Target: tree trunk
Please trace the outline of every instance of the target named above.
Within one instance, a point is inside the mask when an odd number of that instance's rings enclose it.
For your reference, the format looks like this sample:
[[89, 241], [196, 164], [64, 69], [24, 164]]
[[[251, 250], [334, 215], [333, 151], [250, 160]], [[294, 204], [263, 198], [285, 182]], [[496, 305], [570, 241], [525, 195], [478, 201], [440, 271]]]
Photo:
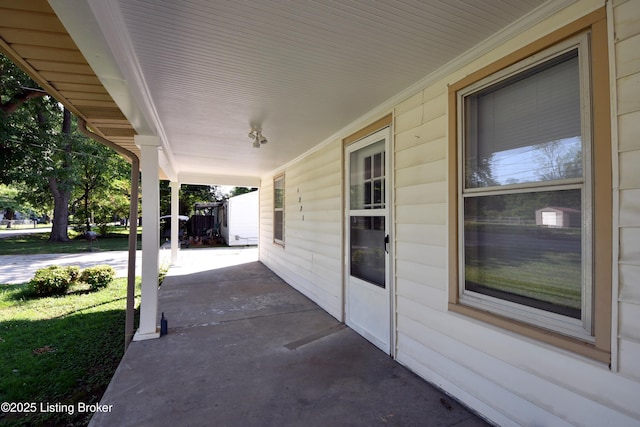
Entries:
[[[53, 177], [48, 177], [49, 186], [54, 198], [54, 211], [52, 229], [49, 240], [51, 242], [66, 242], [70, 240], [68, 236], [69, 203], [71, 196], [71, 190], [65, 186], [59, 186], [57, 180]], [[71, 132], [71, 113], [65, 107], [63, 113], [62, 133], [68, 136]], [[68, 163], [71, 150], [71, 143], [69, 142], [65, 148], [68, 154], [67, 159], [63, 167], [69, 167]]]
[[85, 191], [84, 198], [84, 207], [86, 219], [86, 230], [87, 232], [91, 231], [91, 216], [89, 212], [89, 193], [90, 191], [88, 183], [85, 186], [84, 193]]
[[14, 213], [13, 209], [9, 208], [7, 208], [5, 212], [5, 219], [8, 220], [6, 228], [8, 229], [12, 228], [12, 221], [14, 218]]
[[51, 178], [49, 180], [49, 186], [54, 198], [54, 209], [52, 226], [52, 230], [50, 236], [49, 241], [54, 242], [66, 242], [70, 240], [68, 236], [68, 226], [69, 206], [69, 202], [71, 194], [69, 190], [63, 191], [60, 190], [55, 179]]

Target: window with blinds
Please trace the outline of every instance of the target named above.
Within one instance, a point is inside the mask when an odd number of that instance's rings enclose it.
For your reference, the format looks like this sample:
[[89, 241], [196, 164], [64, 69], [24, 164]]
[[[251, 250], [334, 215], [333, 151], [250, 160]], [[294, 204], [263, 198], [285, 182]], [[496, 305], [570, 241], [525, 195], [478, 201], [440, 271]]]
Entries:
[[459, 234], [460, 302], [481, 309], [516, 319], [587, 341], [593, 341], [591, 252], [592, 240], [591, 150], [590, 71], [588, 66], [589, 36], [585, 33], [478, 81], [458, 93], [460, 134], [459, 147]]

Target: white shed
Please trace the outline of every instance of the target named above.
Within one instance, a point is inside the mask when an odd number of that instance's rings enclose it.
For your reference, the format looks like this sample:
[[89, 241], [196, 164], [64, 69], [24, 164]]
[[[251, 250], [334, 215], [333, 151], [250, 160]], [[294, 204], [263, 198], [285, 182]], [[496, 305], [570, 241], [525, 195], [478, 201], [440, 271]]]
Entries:
[[576, 209], [570, 208], [548, 207], [536, 210], [536, 225], [542, 225], [550, 227], [565, 227], [580, 226], [581, 220], [581, 211]]
[[259, 235], [259, 190], [229, 198], [220, 209], [221, 223], [220, 229], [221, 235], [225, 242], [230, 246], [258, 245]]

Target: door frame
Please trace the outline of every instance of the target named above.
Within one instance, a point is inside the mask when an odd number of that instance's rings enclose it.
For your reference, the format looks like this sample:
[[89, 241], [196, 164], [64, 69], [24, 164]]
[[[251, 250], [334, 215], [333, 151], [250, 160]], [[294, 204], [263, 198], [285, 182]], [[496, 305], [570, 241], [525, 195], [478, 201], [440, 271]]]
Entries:
[[[395, 259], [395, 243], [394, 201], [395, 197], [394, 188], [394, 166], [393, 147], [392, 116], [388, 115], [366, 128], [343, 140], [343, 169], [344, 183], [343, 187], [344, 195], [343, 219], [344, 223], [343, 244], [344, 274], [343, 273], [344, 319], [345, 323], [391, 356], [395, 358], [396, 344], [396, 312], [395, 289], [395, 273], [394, 269]], [[350, 189], [351, 179], [349, 175], [350, 169], [350, 154], [373, 143], [383, 137], [385, 140], [385, 201], [386, 233], [389, 237], [388, 250], [385, 263], [386, 271], [386, 279], [385, 290], [387, 295], [389, 323], [388, 348], [383, 348], [376, 344], [366, 332], [353, 327], [350, 321], [350, 294], [349, 290], [350, 270]]]

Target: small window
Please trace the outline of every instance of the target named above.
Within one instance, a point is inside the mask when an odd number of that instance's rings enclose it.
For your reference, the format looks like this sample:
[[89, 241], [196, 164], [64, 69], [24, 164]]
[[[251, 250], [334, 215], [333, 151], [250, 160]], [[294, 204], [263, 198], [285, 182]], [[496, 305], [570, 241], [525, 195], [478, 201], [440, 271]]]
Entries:
[[[606, 229], [610, 223], [610, 213], [602, 209], [596, 212], [594, 206], [607, 206], [594, 189], [597, 180], [606, 179], [606, 169], [595, 165], [597, 145], [600, 166], [607, 162], [606, 150], [610, 150], [609, 142], [595, 141], [594, 123], [604, 123], [606, 111], [600, 108], [600, 118], [594, 117], [594, 82], [592, 54], [592, 31], [586, 31], [503, 66], [452, 85], [449, 97], [455, 108], [451, 110], [455, 126], [453, 182], [454, 216], [451, 234], [455, 247], [449, 308], [521, 332], [540, 330], [530, 334], [543, 339], [551, 332], [557, 334], [552, 342], [574, 341], [567, 347], [583, 349], [578, 342], [606, 350], [610, 348], [608, 335], [602, 326], [607, 324], [607, 309], [595, 297], [610, 292], [610, 282], [596, 281], [595, 271], [607, 271], [595, 254], [598, 237], [607, 238]], [[603, 360], [609, 356], [598, 354]]]
[[284, 245], [284, 175], [281, 175], [274, 178], [274, 213], [273, 217], [274, 225], [273, 229], [274, 237], [274, 242], [281, 245]]

